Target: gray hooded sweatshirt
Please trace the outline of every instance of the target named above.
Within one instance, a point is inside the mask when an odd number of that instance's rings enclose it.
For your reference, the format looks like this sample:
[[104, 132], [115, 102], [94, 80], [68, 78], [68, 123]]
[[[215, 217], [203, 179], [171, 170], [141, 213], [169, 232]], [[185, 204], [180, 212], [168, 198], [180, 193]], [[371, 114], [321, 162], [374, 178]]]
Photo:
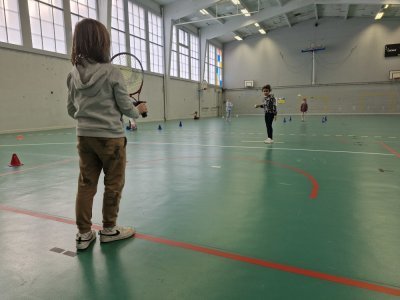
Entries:
[[125, 137], [125, 130], [122, 115], [125, 115], [130, 118], [138, 118], [140, 114], [136, 107], [133, 106], [131, 97], [129, 97], [121, 71], [116, 67], [108, 63], [101, 64], [97, 63], [89, 63], [85, 62], [83, 67], [82, 65], [74, 66], [67, 79], [68, 93], [68, 100], [67, 104], [68, 114], [73, 118], [77, 120], [77, 135], [81, 136], [114, 138]]

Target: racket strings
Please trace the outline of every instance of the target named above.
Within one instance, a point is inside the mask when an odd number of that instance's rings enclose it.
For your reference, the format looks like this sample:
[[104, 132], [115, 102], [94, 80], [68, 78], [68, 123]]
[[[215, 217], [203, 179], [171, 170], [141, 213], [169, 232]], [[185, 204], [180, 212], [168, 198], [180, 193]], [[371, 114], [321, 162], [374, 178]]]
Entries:
[[141, 89], [144, 77], [140, 62], [135, 56], [127, 54], [120, 54], [113, 57], [112, 63], [118, 65], [121, 71], [125, 81], [127, 88], [129, 94], [136, 94], [140, 93], [140, 89]]

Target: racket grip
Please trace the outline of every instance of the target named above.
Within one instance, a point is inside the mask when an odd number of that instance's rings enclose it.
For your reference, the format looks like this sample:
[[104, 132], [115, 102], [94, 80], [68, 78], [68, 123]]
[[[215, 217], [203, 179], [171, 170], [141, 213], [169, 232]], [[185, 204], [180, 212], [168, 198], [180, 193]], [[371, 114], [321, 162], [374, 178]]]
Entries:
[[[133, 104], [135, 107], [142, 103], [146, 103], [146, 101], [143, 101], [137, 100], [133, 102]], [[144, 118], [148, 117], [147, 116], [147, 112], [144, 112], [140, 115]]]

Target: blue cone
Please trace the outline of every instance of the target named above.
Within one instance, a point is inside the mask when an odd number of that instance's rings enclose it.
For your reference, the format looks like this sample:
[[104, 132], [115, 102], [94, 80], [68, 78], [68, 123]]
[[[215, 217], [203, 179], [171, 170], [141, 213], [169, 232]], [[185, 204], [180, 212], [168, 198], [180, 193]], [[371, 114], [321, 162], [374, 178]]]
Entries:
[[160, 124], [158, 127], [158, 130], [162, 130], [162, 128]]
[[286, 123], [286, 118], [284, 116], [283, 122]]
[[182, 127], [183, 126], [181, 121], [180, 120], [179, 127]]
[[289, 121], [292, 121], [292, 119], [290, 115]]

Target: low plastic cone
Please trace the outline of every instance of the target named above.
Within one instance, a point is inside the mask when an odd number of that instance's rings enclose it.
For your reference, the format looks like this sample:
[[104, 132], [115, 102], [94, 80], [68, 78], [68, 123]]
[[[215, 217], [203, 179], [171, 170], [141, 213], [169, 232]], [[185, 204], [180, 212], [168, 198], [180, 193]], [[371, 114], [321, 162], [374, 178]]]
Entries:
[[182, 122], [180, 120], [179, 127], [182, 127]]
[[158, 130], [162, 130], [162, 128], [160, 124], [158, 127]]
[[12, 156], [11, 161], [9, 165], [11, 167], [18, 167], [23, 165], [23, 163], [21, 163], [17, 155], [17, 154], [14, 153]]

